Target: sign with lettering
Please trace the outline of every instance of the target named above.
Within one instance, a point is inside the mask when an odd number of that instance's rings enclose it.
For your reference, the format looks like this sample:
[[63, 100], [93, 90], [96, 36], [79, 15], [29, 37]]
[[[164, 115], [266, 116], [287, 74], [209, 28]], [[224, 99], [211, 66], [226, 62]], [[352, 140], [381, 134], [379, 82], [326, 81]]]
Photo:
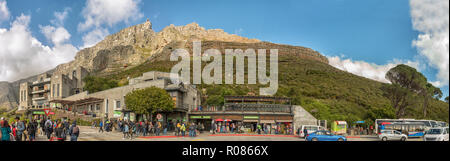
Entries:
[[259, 119], [259, 116], [244, 116], [244, 119]]
[[38, 115], [42, 115], [47, 114], [43, 111], [33, 111], [33, 114]]

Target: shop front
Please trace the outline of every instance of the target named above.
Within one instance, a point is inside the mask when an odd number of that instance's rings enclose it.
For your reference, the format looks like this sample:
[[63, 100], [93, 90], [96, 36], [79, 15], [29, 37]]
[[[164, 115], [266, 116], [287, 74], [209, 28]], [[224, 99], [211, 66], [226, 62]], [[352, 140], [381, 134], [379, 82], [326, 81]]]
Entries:
[[192, 122], [201, 127], [202, 131], [210, 131], [212, 127], [211, 124], [212, 126], [212, 117], [208, 115], [209, 116], [205, 115], [206, 116], [193, 115], [195, 116], [190, 116], [190, 118], [191, 122]]
[[[232, 124], [234, 124], [237, 129], [240, 125], [241, 126], [243, 118], [242, 115], [217, 115], [212, 117], [214, 120], [216, 127], [216, 132], [221, 133], [226, 133], [235, 132], [231, 127]], [[236, 128], [235, 130], [237, 130]]]
[[46, 115], [44, 111], [42, 110], [32, 110], [31, 112], [30, 110], [31, 117], [32, 119], [37, 120], [46, 119]]
[[260, 117], [258, 116], [243, 116], [243, 125], [242, 123], [243, 127], [242, 130], [246, 133], [252, 133], [256, 132], [257, 128], [257, 125], [260, 121]]

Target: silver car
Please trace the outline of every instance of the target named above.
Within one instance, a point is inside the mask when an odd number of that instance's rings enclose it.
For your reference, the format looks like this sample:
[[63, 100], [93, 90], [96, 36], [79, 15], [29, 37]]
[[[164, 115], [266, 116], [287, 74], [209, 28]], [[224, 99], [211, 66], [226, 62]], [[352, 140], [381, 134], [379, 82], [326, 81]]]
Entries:
[[394, 130], [381, 130], [381, 134], [378, 135], [379, 138], [383, 141], [391, 141], [395, 140], [400, 141], [407, 141], [408, 137], [407, 135], [401, 133], [401, 132]]
[[439, 127], [437, 128], [432, 128], [426, 132], [423, 138], [424, 141], [449, 141], [449, 127]]

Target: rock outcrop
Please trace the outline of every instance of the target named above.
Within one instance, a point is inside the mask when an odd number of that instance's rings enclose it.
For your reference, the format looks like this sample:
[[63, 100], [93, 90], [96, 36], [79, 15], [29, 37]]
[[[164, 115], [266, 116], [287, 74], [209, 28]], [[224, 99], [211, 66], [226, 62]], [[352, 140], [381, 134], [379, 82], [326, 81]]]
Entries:
[[215, 29], [207, 30], [196, 23], [192, 23], [185, 26], [177, 26], [171, 25], [158, 32], [153, 31], [151, 22], [147, 21], [146, 23], [137, 25], [124, 29], [117, 33], [108, 36], [102, 41], [92, 47], [84, 49], [78, 52], [74, 61], [57, 66], [55, 72], [58, 73], [66, 73], [78, 66], [82, 66], [91, 72], [98, 72], [102, 71], [107, 72], [117, 70], [124, 66], [133, 66], [138, 65], [146, 61], [153, 55], [162, 51], [167, 44], [176, 41], [190, 41], [194, 40], [213, 41], [235, 42], [244, 43], [256, 43], [261, 41], [254, 39], [250, 39], [227, 33], [219, 29]]

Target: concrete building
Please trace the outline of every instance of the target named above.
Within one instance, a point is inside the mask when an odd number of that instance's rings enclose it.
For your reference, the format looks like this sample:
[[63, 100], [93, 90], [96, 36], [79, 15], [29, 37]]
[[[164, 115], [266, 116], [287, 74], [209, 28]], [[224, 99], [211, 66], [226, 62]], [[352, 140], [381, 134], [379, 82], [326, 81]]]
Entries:
[[169, 113], [160, 112], [163, 116], [164, 122], [170, 122], [174, 120], [186, 120], [188, 109], [201, 105], [200, 93], [194, 86], [181, 83], [173, 83], [170, 79], [170, 73], [158, 72], [154, 71], [152, 72], [145, 73], [140, 77], [134, 78], [129, 80], [129, 85], [110, 89], [94, 93], [88, 93], [87, 91], [59, 100], [53, 100], [51, 101], [57, 108], [71, 111], [79, 114], [90, 115], [94, 117], [103, 119], [106, 118], [115, 120], [120, 119], [125, 119], [133, 121], [146, 119], [151, 120], [151, 118], [145, 118], [137, 116], [134, 112], [126, 108], [125, 100], [125, 96], [134, 90], [147, 88], [150, 87], [156, 87], [164, 89], [169, 93], [175, 104], [175, 108], [173, 112], [167, 112]]
[[280, 128], [284, 134], [294, 134], [301, 125], [317, 125], [319, 121], [300, 106], [291, 105], [291, 99], [283, 97], [255, 96], [225, 96], [224, 100], [225, 104], [222, 106], [212, 106], [189, 109], [189, 120], [198, 124], [204, 124], [205, 130], [209, 131], [212, 127], [214, 121], [216, 128], [220, 133], [220, 127], [223, 125], [227, 125], [234, 123], [238, 127], [242, 126], [243, 132], [255, 132], [258, 124], [271, 128], [280, 127]]
[[42, 115], [43, 108], [49, 108], [50, 106], [49, 101], [57, 99], [61, 99], [82, 92], [82, 88], [84, 84], [82, 79], [89, 74], [84, 68], [79, 67], [72, 70], [72, 72], [64, 74], [52, 74], [45, 73], [38, 76], [36, 82], [25, 82], [20, 84], [19, 95], [19, 112], [25, 112], [30, 111]]

